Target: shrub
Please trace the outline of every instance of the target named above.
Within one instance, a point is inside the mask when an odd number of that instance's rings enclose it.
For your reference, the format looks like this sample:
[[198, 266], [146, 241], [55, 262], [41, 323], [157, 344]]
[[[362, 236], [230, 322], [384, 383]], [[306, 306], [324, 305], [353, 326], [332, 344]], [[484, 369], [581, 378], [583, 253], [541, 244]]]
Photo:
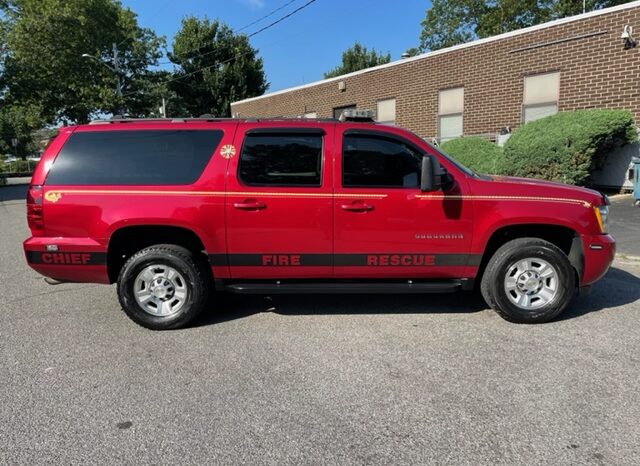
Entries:
[[4, 162], [0, 161], [0, 171], [6, 174], [23, 173], [32, 173], [36, 166], [37, 162], [19, 159], [18, 161]]
[[583, 185], [588, 183], [591, 171], [603, 167], [606, 156], [616, 147], [633, 142], [638, 138], [631, 112], [623, 110], [603, 110], [584, 110], [561, 113], [528, 123], [517, 129], [505, 145], [504, 150], [505, 158], [504, 163], [505, 174], [517, 176], [539, 178], [572, 184]]
[[504, 156], [502, 148], [487, 140], [479, 137], [461, 137], [443, 143], [440, 147], [441, 150], [455, 159], [464, 165], [480, 173], [499, 174], [502, 170]]

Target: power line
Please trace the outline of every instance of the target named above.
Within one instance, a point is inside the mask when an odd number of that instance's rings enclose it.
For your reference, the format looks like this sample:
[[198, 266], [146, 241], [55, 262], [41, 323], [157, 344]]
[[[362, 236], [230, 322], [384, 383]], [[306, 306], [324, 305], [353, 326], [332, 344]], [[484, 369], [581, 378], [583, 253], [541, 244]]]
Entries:
[[[240, 28], [233, 31], [233, 32], [237, 33], [250, 27], [260, 22], [285, 8], [298, 0], [291, 0], [286, 3], [260, 18]], [[215, 47], [214, 49], [199, 55], [190, 58], [200, 58], [215, 52], [224, 47]], [[272, 24], [272, 25], [290, 16], [306, 6], [307, 5], [303, 5], [302, 7], [296, 10]], [[264, 27], [262, 30], [252, 33], [246, 37], [251, 37], [264, 30]], [[170, 61], [165, 61], [163, 62], [159, 62], [159, 65], [168, 64], [174, 63]], [[198, 48], [197, 51], [207, 46], [205, 45]], [[186, 53], [192, 53], [196, 51], [195, 49]], [[311, 3], [316, 0], [313, 0]]]
[[[252, 48], [244, 53], [238, 54], [226, 60], [212, 64], [189, 73], [182, 75], [176, 77], [168, 80], [163, 81], [161, 84], [167, 84], [193, 75], [203, 71], [210, 68], [217, 66], [221, 66], [232, 61], [255, 52]], [[123, 98], [124, 97], [137, 93], [137, 91], [124, 94]]]
[[249, 38], [254, 36], [272, 27], [302, 10], [318, 0], [309, 0], [308, 2], [294, 10], [290, 13], [284, 16], [264, 27], [252, 33], [247, 36]]
[[[257, 31], [250, 34], [245, 37], [249, 38], [252, 37], [272, 27], [293, 15], [316, 1], [317, 0], [310, 0], [305, 4], [288, 14], [282, 17]], [[201, 58], [216, 52], [217, 51], [226, 48], [222, 46], [218, 46], [209, 51], [189, 58], [194, 59]], [[167, 64], [172, 64], [172, 61], [167, 61], [163, 62], [159, 62], [158, 65]], [[279, 8], [281, 9], [285, 7], [294, 1], [298, 0], [293, 0]], [[263, 19], [270, 15], [267, 15], [261, 19]], [[206, 67], [202, 69], [209, 68]], [[259, 22], [259, 20], [255, 22]]]
[[260, 22], [285, 8], [298, 0], [291, 0], [279, 7], [269, 13], [254, 21], [236, 30], [235, 31], [235, 32], [239, 32], [244, 30]]
[[[255, 52], [251, 47], [248, 51], [234, 56], [226, 60], [209, 65], [194, 71], [162, 82], [162, 84], [167, 84], [193, 75], [210, 68], [217, 66], [221, 66], [234, 60]], [[300, 7], [257, 31], [247, 36], [247, 37], [251, 37], [272, 27], [293, 15], [317, 1], [318, 0], [310, 0]], [[123, 95], [126, 96], [137, 93], [133, 92]], [[206, 53], [213, 53], [211, 51]], [[207, 54], [203, 54], [202, 56]]]

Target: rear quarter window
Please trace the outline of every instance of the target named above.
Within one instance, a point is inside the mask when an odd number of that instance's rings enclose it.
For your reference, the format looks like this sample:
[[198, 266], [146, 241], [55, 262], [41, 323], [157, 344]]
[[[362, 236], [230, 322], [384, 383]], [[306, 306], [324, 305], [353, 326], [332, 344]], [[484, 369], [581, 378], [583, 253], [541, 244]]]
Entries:
[[56, 185], [178, 185], [191, 184], [199, 178], [223, 136], [223, 132], [219, 130], [143, 130], [116, 131], [75, 132], [71, 135], [56, 158], [46, 180], [47, 184]]

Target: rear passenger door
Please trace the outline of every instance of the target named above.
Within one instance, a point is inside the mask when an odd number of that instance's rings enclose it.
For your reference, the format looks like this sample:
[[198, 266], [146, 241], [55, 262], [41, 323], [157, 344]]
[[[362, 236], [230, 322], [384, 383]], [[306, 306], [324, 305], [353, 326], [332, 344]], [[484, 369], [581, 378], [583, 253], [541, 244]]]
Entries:
[[227, 256], [222, 259], [227, 261], [232, 279], [294, 278], [327, 278], [332, 276], [332, 240], [333, 230], [332, 209], [331, 136], [317, 123], [303, 123], [299, 126], [280, 127], [269, 123], [254, 124], [247, 123], [239, 125], [233, 147], [226, 148], [230, 161], [227, 174], [226, 220], [227, 224]]

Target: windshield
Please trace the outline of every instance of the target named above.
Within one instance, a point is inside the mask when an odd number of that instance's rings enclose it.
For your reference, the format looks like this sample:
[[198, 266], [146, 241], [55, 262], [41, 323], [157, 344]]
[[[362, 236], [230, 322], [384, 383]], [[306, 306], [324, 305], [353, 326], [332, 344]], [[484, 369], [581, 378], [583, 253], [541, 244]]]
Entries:
[[473, 177], [480, 178], [482, 177], [482, 175], [467, 167], [462, 164], [445, 153], [425, 139], [410, 131], [406, 130], [415, 136], [423, 141], [431, 148], [452, 164], [462, 171], [466, 174]]

